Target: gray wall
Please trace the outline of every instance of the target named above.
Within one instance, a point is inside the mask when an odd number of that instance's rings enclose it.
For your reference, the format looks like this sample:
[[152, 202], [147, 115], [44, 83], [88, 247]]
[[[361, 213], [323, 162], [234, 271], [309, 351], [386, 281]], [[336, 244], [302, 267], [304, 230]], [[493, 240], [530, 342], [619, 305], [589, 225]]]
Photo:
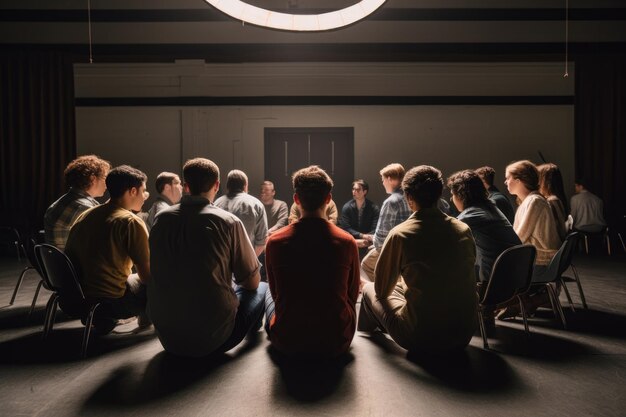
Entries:
[[[264, 172], [263, 128], [268, 127], [355, 127], [355, 177], [362, 177], [371, 184], [371, 197], [380, 203], [385, 197], [378, 174], [380, 168], [390, 162], [401, 162], [406, 168], [420, 164], [431, 164], [441, 169], [445, 175], [460, 169], [491, 165], [498, 171], [497, 182], [502, 185], [504, 168], [509, 161], [527, 158], [539, 163], [538, 150], [563, 169], [567, 190], [572, 189], [574, 162], [574, 105], [492, 105], [352, 106], [97, 107], [78, 107], [76, 112], [78, 154], [95, 153], [117, 164], [128, 163], [139, 167], [149, 175], [150, 191], [156, 174], [164, 170], [179, 172], [183, 161], [194, 156], [208, 157], [219, 165], [224, 176], [233, 167], [246, 171], [250, 178], [251, 193], [256, 194]], [[548, 63], [370, 64], [366, 63], [308, 64], [205, 64], [200, 61], [182, 61], [171, 64], [99, 64], [75, 66], [76, 96], [80, 98], [96, 97], [279, 96], [333, 95], [337, 96], [573, 96], [573, 68], [568, 79], [562, 77], [563, 63]]]

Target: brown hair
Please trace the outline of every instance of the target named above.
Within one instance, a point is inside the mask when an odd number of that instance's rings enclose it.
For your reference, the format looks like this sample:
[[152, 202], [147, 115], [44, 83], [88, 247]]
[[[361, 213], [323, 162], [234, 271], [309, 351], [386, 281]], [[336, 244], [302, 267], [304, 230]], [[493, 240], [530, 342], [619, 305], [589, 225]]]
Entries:
[[211, 189], [219, 179], [220, 175], [218, 166], [213, 162], [205, 158], [195, 158], [190, 160], [189, 160], [184, 164], [183, 171], [184, 180], [188, 187], [191, 195], [198, 195], [210, 191]]
[[355, 184], [360, 186], [361, 187], [363, 191], [368, 192], [369, 190], [369, 186], [367, 182], [362, 179], [358, 179], [354, 181], [353, 180], [352, 186], [356, 185]]
[[245, 188], [248, 183], [248, 179], [246, 174], [240, 170], [234, 169], [229, 172], [227, 176], [226, 187], [228, 196], [233, 196], [238, 193], [243, 192]]
[[106, 183], [111, 199], [117, 199], [123, 196], [126, 191], [135, 188], [139, 188], [147, 179], [146, 174], [136, 168], [126, 165], [122, 165], [112, 169], [108, 174], [106, 178]]
[[486, 206], [489, 202], [488, 193], [481, 180], [479, 174], [471, 170], [464, 170], [452, 174], [447, 180], [447, 185], [450, 189], [453, 195], [459, 198], [465, 208], [473, 206]]
[[177, 174], [169, 172], [162, 172], [157, 176], [155, 184], [155, 188], [160, 195], [163, 192], [165, 185], [172, 185], [173, 181], [179, 176]]
[[515, 179], [517, 179], [523, 183], [526, 188], [530, 191], [537, 191], [539, 188], [539, 175], [537, 167], [531, 162], [527, 160], [521, 160], [510, 164], [506, 167], [506, 171]]
[[388, 177], [395, 180], [402, 180], [405, 174], [405, 169], [401, 164], [397, 163], [393, 163], [386, 166], [380, 170], [379, 174], [384, 177]]
[[405, 195], [409, 196], [422, 208], [431, 208], [436, 205], [442, 193], [443, 187], [443, 181], [441, 171], [431, 166], [421, 165], [410, 169], [406, 174], [402, 182], [402, 189]]
[[539, 174], [539, 190], [542, 195], [547, 198], [548, 196], [553, 195], [557, 197], [561, 202], [566, 211], [568, 211], [567, 200], [565, 194], [562, 176], [561, 172], [557, 165], [550, 163], [545, 163], [537, 167]]
[[332, 180], [325, 171], [318, 166], [314, 165], [297, 171], [292, 175], [292, 180], [294, 191], [298, 196], [302, 209], [309, 212], [314, 211], [320, 208], [331, 191], [334, 184]]
[[475, 171], [482, 180], [490, 186], [490, 187], [494, 185], [495, 171], [492, 167], [487, 166], [483, 166], [475, 170]]
[[105, 177], [108, 172], [111, 168], [111, 164], [107, 161], [102, 159], [95, 155], [84, 155], [75, 159], [68, 164], [64, 171], [65, 179], [67, 186], [84, 190], [89, 188], [92, 182], [91, 177]]

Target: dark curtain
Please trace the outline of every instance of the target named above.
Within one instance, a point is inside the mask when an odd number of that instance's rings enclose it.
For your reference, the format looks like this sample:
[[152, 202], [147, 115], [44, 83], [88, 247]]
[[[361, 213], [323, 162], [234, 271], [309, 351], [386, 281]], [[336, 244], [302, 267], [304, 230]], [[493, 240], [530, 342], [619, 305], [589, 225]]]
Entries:
[[0, 152], [1, 156], [0, 177], [2, 186], [0, 190], [0, 225], [9, 225], [30, 233], [43, 227], [43, 215], [47, 206], [65, 191], [62, 174], [66, 164], [74, 158], [76, 152], [73, 74], [72, 60], [63, 54], [52, 52], [16, 52], [0, 53]]
[[618, 56], [587, 56], [576, 60], [576, 93], [575, 112], [576, 128], [575, 142], [576, 176], [588, 182], [588, 189], [603, 199], [609, 226], [618, 226], [622, 224], [626, 209], [626, 55]]

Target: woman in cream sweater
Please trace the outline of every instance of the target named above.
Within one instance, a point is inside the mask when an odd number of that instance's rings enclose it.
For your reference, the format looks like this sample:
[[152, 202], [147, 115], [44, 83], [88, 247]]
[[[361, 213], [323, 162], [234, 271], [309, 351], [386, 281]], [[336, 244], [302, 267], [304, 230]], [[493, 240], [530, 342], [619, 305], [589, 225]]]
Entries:
[[523, 243], [535, 246], [537, 250], [536, 265], [536, 270], [545, 268], [559, 249], [562, 242], [558, 232], [558, 228], [549, 203], [539, 192], [539, 173], [537, 168], [531, 161], [521, 160], [506, 166], [505, 183], [510, 194], [515, 195], [520, 203], [515, 215], [513, 227]]

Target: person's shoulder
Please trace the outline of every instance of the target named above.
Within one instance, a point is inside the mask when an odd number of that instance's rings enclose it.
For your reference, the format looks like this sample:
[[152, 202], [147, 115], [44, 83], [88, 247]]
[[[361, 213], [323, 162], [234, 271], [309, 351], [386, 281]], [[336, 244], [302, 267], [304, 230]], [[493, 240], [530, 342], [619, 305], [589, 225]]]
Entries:
[[354, 200], [352, 199], [350, 200], [349, 200], [342, 206], [342, 210], [348, 210], [353, 206]]
[[228, 201], [228, 196], [224, 195], [222, 195], [214, 201], [214, 205], [219, 207], [224, 204]]

